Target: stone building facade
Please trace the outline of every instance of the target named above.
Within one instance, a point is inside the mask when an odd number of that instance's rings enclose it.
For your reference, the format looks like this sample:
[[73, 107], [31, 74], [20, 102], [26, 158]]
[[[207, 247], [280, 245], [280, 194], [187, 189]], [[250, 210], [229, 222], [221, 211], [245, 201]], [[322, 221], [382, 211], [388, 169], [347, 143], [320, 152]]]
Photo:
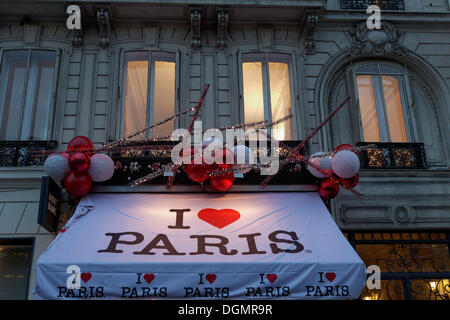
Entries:
[[[81, 7], [82, 31], [69, 31], [66, 26], [67, 1], [50, 0], [28, 1], [21, 0], [0, 2], [0, 78], [0, 110], [3, 114], [0, 148], [0, 247], [6, 252], [15, 246], [18, 250], [6, 255], [16, 271], [20, 270], [19, 288], [14, 297], [33, 298], [35, 260], [56, 236], [37, 224], [41, 181], [43, 166], [21, 161], [19, 146], [25, 148], [55, 148], [62, 151], [75, 135], [86, 135], [97, 145], [123, 136], [126, 99], [126, 63], [130, 52], [146, 55], [153, 66], [159, 61], [171, 62], [174, 76], [173, 111], [178, 112], [195, 105], [205, 85], [211, 84], [201, 116], [205, 128], [223, 127], [245, 121], [244, 63], [255, 62], [264, 68], [272, 63], [286, 63], [293, 118], [289, 134], [292, 140], [301, 140], [349, 95], [350, 103], [309, 144], [309, 153], [332, 150], [340, 144], [379, 143], [361, 171], [358, 189], [365, 196], [360, 200], [349, 192], [342, 192], [330, 205], [332, 216], [368, 265], [377, 260], [383, 272], [383, 290], [376, 292], [365, 292], [363, 298], [374, 299], [448, 299], [450, 262], [450, 3], [444, 0], [381, 1], [381, 29], [368, 30], [366, 7], [375, 1], [356, 1], [322, 0], [285, 0], [131, 1], [70, 1]], [[394, 81], [403, 131], [396, 133], [388, 114], [385, 82]], [[37, 103], [41, 117], [35, 114], [31, 130], [27, 113], [28, 97], [42, 89], [36, 82], [47, 83]], [[361, 112], [363, 104], [372, 105], [378, 116], [376, 139], [367, 139], [373, 132]], [[17, 78], [24, 83], [22, 93], [13, 91], [15, 84], [5, 78], [16, 67], [27, 75]], [[147, 84], [148, 118], [153, 120], [155, 88]], [[0, 299], [8, 296], [3, 287], [10, 281], [0, 272]], [[187, 127], [190, 118], [182, 117], [174, 126]], [[6, 121], [5, 112], [7, 105], [16, 108]], [[37, 77], [33, 72], [34, 61], [41, 69]], [[156, 66], [148, 80], [150, 84], [155, 78]], [[21, 115], [19, 121], [11, 115], [16, 112]], [[264, 88], [261, 95], [271, 95]], [[363, 96], [367, 89], [373, 96]]]

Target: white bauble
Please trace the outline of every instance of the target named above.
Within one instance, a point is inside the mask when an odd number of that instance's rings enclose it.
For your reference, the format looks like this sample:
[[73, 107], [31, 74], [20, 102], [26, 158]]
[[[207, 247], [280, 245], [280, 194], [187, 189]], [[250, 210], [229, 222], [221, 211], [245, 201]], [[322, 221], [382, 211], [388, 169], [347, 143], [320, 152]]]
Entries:
[[360, 168], [360, 161], [358, 157], [354, 152], [345, 150], [346, 151], [340, 151], [336, 153], [332, 160], [332, 168], [335, 174], [341, 178], [347, 179], [351, 178], [357, 174]]
[[48, 176], [50, 176], [53, 180], [57, 182], [61, 182], [65, 178], [66, 174], [70, 171], [69, 162], [68, 160], [69, 156], [65, 153], [61, 154], [57, 154], [51, 155], [45, 160], [44, 164], [44, 168]]
[[202, 142], [202, 147], [203, 149], [207, 147], [208, 147], [212, 149], [216, 149], [219, 150], [224, 148], [222, 140], [219, 139], [214, 137], [212, 137], [210, 138], [204, 139]]
[[113, 160], [107, 155], [101, 153], [93, 155], [90, 159], [90, 163], [89, 167], [87, 171], [93, 181], [98, 182], [103, 182], [109, 180], [114, 174], [115, 166]]
[[234, 162], [236, 166], [236, 167], [240, 172], [244, 174], [250, 171], [253, 168], [245, 166], [248, 165], [255, 164], [255, 158], [253, 153], [247, 146], [243, 145], [235, 145], [232, 150], [234, 154]]
[[314, 176], [318, 178], [324, 178], [328, 176], [315, 168], [315, 167], [319, 168], [319, 169], [328, 171], [331, 168], [332, 162], [330, 157], [318, 157], [323, 155], [326, 154], [322, 152], [318, 152], [314, 154], [313, 153], [313, 158], [311, 158], [308, 162], [309, 166], [308, 164], [307, 170]]

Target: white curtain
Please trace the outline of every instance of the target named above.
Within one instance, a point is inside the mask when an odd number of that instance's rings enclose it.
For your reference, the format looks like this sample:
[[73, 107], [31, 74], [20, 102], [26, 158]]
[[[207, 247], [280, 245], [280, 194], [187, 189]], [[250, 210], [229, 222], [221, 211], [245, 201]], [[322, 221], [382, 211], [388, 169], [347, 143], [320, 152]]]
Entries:
[[[147, 92], [148, 84], [148, 61], [128, 61], [127, 66], [126, 96], [125, 99], [125, 112], [124, 137], [134, 132], [139, 129], [146, 127]], [[145, 139], [145, 133], [134, 138], [135, 139]]]
[[[287, 63], [280, 63], [270, 62], [269, 65], [270, 92], [271, 96], [271, 105], [272, 121], [278, 120], [291, 114], [291, 101], [290, 90], [289, 67]], [[292, 131], [292, 119], [289, 119], [274, 126], [272, 132], [272, 136], [278, 140], [293, 140]]]

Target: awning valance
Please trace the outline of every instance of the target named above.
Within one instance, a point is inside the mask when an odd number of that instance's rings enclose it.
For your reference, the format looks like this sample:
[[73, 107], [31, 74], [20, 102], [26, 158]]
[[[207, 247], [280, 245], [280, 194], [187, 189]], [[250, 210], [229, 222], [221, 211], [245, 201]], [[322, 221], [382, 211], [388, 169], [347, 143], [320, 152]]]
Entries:
[[293, 193], [188, 194], [90, 194], [81, 201], [74, 215], [39, 259], [37, 266], [37, 278], [36, 297], [45, 299], [128, 298], [177, 299], [181, 298], [300, 299], [346, 299], [358, 297], [364, 285], [366, 276], [364, 264], [340, 231], [317, 193]]

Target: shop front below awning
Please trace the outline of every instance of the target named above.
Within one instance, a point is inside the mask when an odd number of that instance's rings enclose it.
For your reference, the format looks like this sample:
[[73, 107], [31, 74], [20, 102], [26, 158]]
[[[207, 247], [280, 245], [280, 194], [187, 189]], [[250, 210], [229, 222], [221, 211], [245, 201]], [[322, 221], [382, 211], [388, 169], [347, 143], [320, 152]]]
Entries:
[[271, 299], [350, 299], [359, 297], [365, 283], [365, 265], [338, 228], [324, 204], [316, 192], [285, 192], [281, 193], [233, 193], [223, 194], [193, 193], [171, 194], [125, 194], [103, 193], [91, 194], [82, 199], [74, 214], [49, 247], [40, 257], [37, 264], [36, 297], [40, 299]]

